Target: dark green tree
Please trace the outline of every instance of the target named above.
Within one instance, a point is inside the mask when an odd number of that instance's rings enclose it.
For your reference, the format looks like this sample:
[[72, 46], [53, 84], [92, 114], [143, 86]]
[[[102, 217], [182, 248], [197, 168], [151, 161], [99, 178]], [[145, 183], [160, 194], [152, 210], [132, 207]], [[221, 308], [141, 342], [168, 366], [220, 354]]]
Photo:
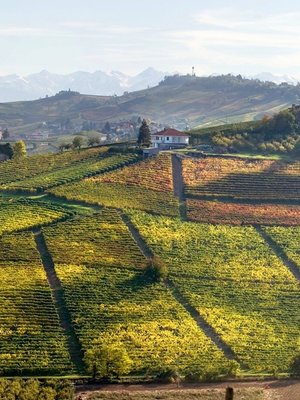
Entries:
[[10, 160], [13, 156], [13, 152], [14, 153], [13, 149], [10, 143], [5, 143], [7, 144], [0, 145], [0, 154], [4, 154], [8, 156]]
[[75, 136], [72, 143], [75, 149], [76, 147], [79, 151], [82, 146], [83, 146], [84, 142], [84, 138], [81, 136]]
[[290, 372], [291, 376], [299, 378], [300, 376], [300, 353], [293, 358], [293, 359], [290, 366]]
[[111, 129], [110, 123], [107, 121], [105, 124], [104, 128], [104, 132], [106, 133], [110, 133]]
[[150, 278], [153, 282], [160, 282], [167, 278], [168, 272], [167, 266], [166, 265], [162, 259], [157, 256], [154, 255], [153, 257], [149, 259], [146, 268], [146, 276]]
[[146, 120], [144, 119], [143, 119], [141, 127], [139, 129], [138, 139], [137, 142], [139, 146], [142, 146], [149, 147], [151, 143], [151, 135], [149, 127]]
[[2, 135], [3, 140], [10, 138], [9, 137], [9, 132], [7, 128], [5, 128]]

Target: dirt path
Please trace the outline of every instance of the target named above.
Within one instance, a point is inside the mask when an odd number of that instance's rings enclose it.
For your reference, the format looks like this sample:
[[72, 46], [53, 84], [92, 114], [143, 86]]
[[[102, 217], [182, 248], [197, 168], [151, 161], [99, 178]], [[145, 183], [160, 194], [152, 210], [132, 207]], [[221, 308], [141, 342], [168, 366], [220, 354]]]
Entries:
[[184, 184], [182, 172], [182, 161], [180, 157], [176, 154], [172, 154], [172, 172], [173, 182], [174, 194], [179, 200], [179, 208], [181, 220], [186, 221], [187, 219], [187, 215], [185, 198], [184, 193]]
[[[205, 393], [208, 390], [221, 390], [224, 394], [227, 387], [232, 387], [235, 389], [262, 389], [264, 393], [264, 400], [300, 400], [300, 380], [270, 380], [268, 381], [233, 381], [214, 383], [196, 383], [194, 384], [182, 383], [178, 388], [176, 384], [155, 384], [123, 385], [92, 385], [78, 386], [76, 389], [76, 400], [88, 400], [90, 396], [98, 393], [105, 392], [116, 393], [120, 392], [135, 393], [151, 392], [156, 391], [160, 392], [177, 391], [179, 392], [185, 390], [187, 394], [189, 390], [198, 390]], [[156, 398], [165, 398], [159, 396]], [[117, 398], [116, 396], [111, 398]]]
[[[198, 326], [212, 341], [225, 355], [228, 359], [237, 360], [237, 358], [232, 350], [221, 338], [215, 331], [204, 319], [196, 309], [189, 302], [183, 295], [170, 278], [164, 280], [165, 285], [171, 292], [175, 298], [185, 309], [191, 316], [194, 319]], [[139, 231], [135, 226], [127, 215], [119, 211], [121, 218], [128, 228], [138, 246], [146, 258], [149, 258], [153, 256], [153, 253], [151, 249], [144, 240], [141, 235]]]
[[71, 321], [71, 317], [67, 308], [65, 301], [63, 289], [60, 281], [56, 273], [53, 261], [51, 255], [48, 250], [45, 240], [41, 231], [34, 231], [35, 242], [41, 258], [46, 274], [49, 285], [51, 289], [52, 296], [58, 315], [61, 327], [63, 328], [66, 334], [70, 356], [73, 363], [76, 366], [78, 374], [83, 371], [82, 351], [80, 343], [78, 339]]
[[[263, 228], [259, 226], [255, 226], [256, 231], [257, 231], [273, 251], [277, 256], [286, 266], [298, 281], [300, 284], [300, 272], [296, 263], [289, 259], [289, 258], [274, 239], [269, 235], [266, 232]], [[299, 398], [300, 400], [300, 396], [299, 394]]]
[[174, 192], [175, 196], [179, 198], [180, 202], [184, 200], [184, 185], [182, 173], [182, 168], [181, 159], [176, 154], [172, 154], [172, 168], [173, 182]]
[[131, 234], [138, 247], [139, 247], [141, 251], [147, 259], [153, 257], [153, 252], [144, 240], [138, 230], [127, 215], [120, 210], [119, 209], [119, 214], [121, 218], [127, 227]]
[[170, 289], [176, 299], [185, 309], [192, 317], [194, 319], [198, 326], [211, 340], [225, 355], [229, 359], [238, 361], [236, 356], [233, 351], [221, 338], [215, 331], [212, 326], [208, 324], [205, 320], [200, 314], [197, 309], [192, 306], [189, 302], [179, 290], [170, 279], [166, 279], [165, 282], [166, 286]]

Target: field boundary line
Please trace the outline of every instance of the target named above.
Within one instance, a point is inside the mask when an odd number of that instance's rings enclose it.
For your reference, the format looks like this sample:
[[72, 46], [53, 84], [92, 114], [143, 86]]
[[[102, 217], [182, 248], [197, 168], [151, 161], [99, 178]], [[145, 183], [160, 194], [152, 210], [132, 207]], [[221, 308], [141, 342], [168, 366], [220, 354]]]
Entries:
[[258, 233], [264, 240], [268, 246], [269, 246], [279, 259], [280, 259], [293, 275], [300, 285], [300, 271], [296, 263], [289, 258], [281, 247], [260, 225], [254, 225], [254, 227]]
[[152, 251], [148, 245], [142, 237], [139, 231], [136, 227], [132, 222], [129, 216], [122, 211], [123, 210], [118, 210], [118, 212], [123, 222], [127, 227], [137, 245], [140, 249], [144, 256], [148, 259], [153, 257], [154, 255], [153, 251]]
[[72, 323], [71, 316], [67, 307], [64, 294], [63, 288], [55, 270], [54, 262], [48, 248], [41, 230], [33, 231], [37, 249], [39, 253], [46, 275], [50, 287], [54, 305], [55, 306], [60, 324], [66, 335], [70, 357], [77, 370], [78, 374], [84, 371], [82, 358], [83, 356], [81, 345]]
[[184, 190], [184, 183], [182, 171], [182, 161], [181, 157], [176, 154], [171, 154], [172, 166], [173, 189], [175, 197], [178, 197], [179, 203], [179, 209], [181, 220], [186, 221], [187, 219], [187, 214], [185, 197]]
[[[236, 356], [230, 346], [225, 343], [217, 332], [213, 328], [210, 324], [206, 322], [197, 309], [191, 305], [189, 301], [185, 297], [170, 278], [163, 279], [165, 285], [170, 291], [174, 297], [177, 301], [188, 313], [193, 319], [196, 323], [198, 327], [224, 354], [227, 358], [231, 360], [235, 360], [239, 362]], [[133, 237], [136, 243], [146, 258], [150, 258], [155, 254], [145, 241], [141, 235], [139, 231], [131, 220], [129, 216], [121, 211], [119, 211], [121, 217], [123, 221], [126, 225]]]
[[239, 361], [237, 357], [229, 345], [224, 342], [220, 336], [208, 322], [203, 318], [198, 310], [194, 307], [173, 282], [171, 279], [168, 278], [164, 280], [165, 284], [173, 294], [174, 298], [178, 301], [191, 316], [197, 324], [198, 326], [224, 354], [228, 359], [233, 360]]

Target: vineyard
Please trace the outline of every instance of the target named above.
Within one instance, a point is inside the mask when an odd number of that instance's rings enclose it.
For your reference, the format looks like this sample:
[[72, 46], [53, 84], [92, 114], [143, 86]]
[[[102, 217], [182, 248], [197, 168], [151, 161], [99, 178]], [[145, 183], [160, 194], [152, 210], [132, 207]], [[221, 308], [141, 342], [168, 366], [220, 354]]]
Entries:
[[132, 165], [110, 172], [69, 184], [52, 189], [49, 192], [55, 195], [71, 200], [78, 200], [98, 205], [124, 209], [137, 209], [165, 215], [175, 216], [179, 216], [179, 205], [178, 200], [173, 193], [173, 183], [171, 159], [170, 155], [163, 155]]
[[265, 231], [276, 241], [279, 246], [291, 260], [295, 262], [300, 270], [300, 223], [297, 227], [293, 227], [286, 229], [279, 227], [265, 228]]
[[107, 150], [107, 148], [93, 148], [89, 149], [86, 149], [79, 152], [77, 151], [67, 152], [59, 154], [38, 155], [29, 157], [22, 159], [11, 160], [0, 164], [0, 184], [5, 184], [21, 180], [33, 176], [37, 176], [46, 172], [55, 171], [88, 159], [93, 159], [98, 156], [104, 154]]
[[[117, 379], [149, 379], [171, 373], [202, 380], [231, 376], [260, 376], [289, 375], [293, 358], [300, 354], [300, 250], [300, 163], [271, 160], [213, 156], [194, 158], [181, 154], [174, 165], [172, 154], [166, 153], [143, 160], [136, 152], [114, 153], [103, 147], [52, 155], [37, 156], [0, 163], [0, 279], [2, 283], [0, 299], [0, 376], [23, 376], [92, 376], [96, 367], [90, 364], [89, 356], [112, 346], [127, 356], [131, 368]], [[166, 274], [155, 280], [149, 272], [149, 259], [152, 254], [165, 268]]]
[[37, 373], [56, 374], [69, 373], [73, 371], [73, 367], [71, 363], [64, 332], [60, 325], [52, 300], [50, 291], [44, 270], [39, 259], [39, 254], [36, 249], [33, 235], [29, 233], [3, 235], [0, 240], [0, 278], [1, 282], [0, 309], [1, 330], [0, 335], [0, 375], [10, 374], [17, 375]]
[[151, 190], [165, 192], [172, 191], [173, 189], [172, 167], [171, 154], [163, 154], [153, 158], [149, 158], [139, 163], [108, 174], [89, 179], [94, 182], [113, 183], [137, 186], [141, 186]]
[[[144, 278], [141, 271], [145, 265], [145, 259], [116, 211], [104, 210], [93, 217], [64, 222], [55, 229], [51, 227], [43, 229], [47, 245], [51, 253], [58, 276], [66, 293], [67, 303], [84, 351], [104, 343], [117, 342], [125, 345], [134, 364], [134, 373], [156, 372], [177, 365], [184, 372], [197, 367], [203, 368], [209, 359], [214, 359], [224, 370], [228, 364], [222, 354], [197, 327], [193, 321], [161, 284], [153, 285]], [[178, 348], [182, 348], [182, 352], [178, 353]], [[67, 237], [68, 245], [64, 242]]]
[[183, 174], [185, 185], [185, 190], [187, 197], [208, 197], [206, 196], [221, 198], [267, 200], [300, 200], [300, 162], [288, 163], [270, 160], [236, 159], [216, 157], [206, 157], [208, 158], [196, 159], [188, 158], [183, 161]]
[[255, 373], [262, 372], [287, 371], [295, 352], [299, 351], [300, 296], [298, 283], [290, 272], [275, 255], [252, 227], [237, 227], [219, 226], [184, 223], [164, 217], [157, 217], [135, 213], [132, 218], [144, 238], [154, 251], [168, 263], [171, 279], [181, 292], [232, 349], [243, 366]]
[[134, 161], [138, 158], [133, 155], [113, 155], [111, 156], [104, 156], [81, 161], [57, 170], [42, 173], [29, 178], [9, 183], [2, 186], [3, 189], [14, 190], [21, 189], [33, 191], [39, 190], [40, 191], [53, 187], [84, 178], [84, 177], [105, 172], [112, 168], [117, 168]]
[[61, 264], [66, 264], [70, 263], [78, 265], [104, 266], [109, 265], [124, 267], [135, 269], [142, 269], [145, 264], [145, 260], [140, 250], [136, 245], [127, 228], [122, 221], [120, 216], [115, 210], [105, 209], [100, 213], [90, 217], [80, 217], [47, 227], [43, 229], [44, 236], [49, 250], [52, 256], [54, 263]]
[[70, 213], [61, 207], [38, 201], [24, 200], [5, 200], [0, 198], [0, 236], [4, 233], [13, 232], [17, 230], [22, 230], [48, 224], [60, 220], [65, 219]]
[[234, 225], [247, 225], [252, 224], [273, 225], [300, 226], [300, 205], [274, 204], [233, 203], [229, 202], [212, 201], [188, 198], [186, 202], [188, 216], [191, 221], [217, 224], [220, 223]]

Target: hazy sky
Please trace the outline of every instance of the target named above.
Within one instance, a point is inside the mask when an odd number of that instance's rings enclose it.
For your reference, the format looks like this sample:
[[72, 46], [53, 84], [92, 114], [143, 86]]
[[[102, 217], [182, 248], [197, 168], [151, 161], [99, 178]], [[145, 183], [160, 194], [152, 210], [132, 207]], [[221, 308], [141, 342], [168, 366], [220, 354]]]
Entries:
[[52, 72], [65, 73], [81, 70], [91, 71], [100, 70], [120, 70], [127, 73], [136, 73], [150, 66], [163, 71], [189, 72], [194, 64], [197, 75], [229, 72], [245, 74], [253, 74], [264, 71], [282, 74], [286, 73], [300, 77], [300, 3], [295, 0], [280, 1], [276, 0], [227, 1], [213, 0], [208, 1], [194, 0], [3, 0], [1, 5], [0, 20], [0, 48], [1, 52], [0, 75], [13, 73], [26, 74], [46, 69]]

